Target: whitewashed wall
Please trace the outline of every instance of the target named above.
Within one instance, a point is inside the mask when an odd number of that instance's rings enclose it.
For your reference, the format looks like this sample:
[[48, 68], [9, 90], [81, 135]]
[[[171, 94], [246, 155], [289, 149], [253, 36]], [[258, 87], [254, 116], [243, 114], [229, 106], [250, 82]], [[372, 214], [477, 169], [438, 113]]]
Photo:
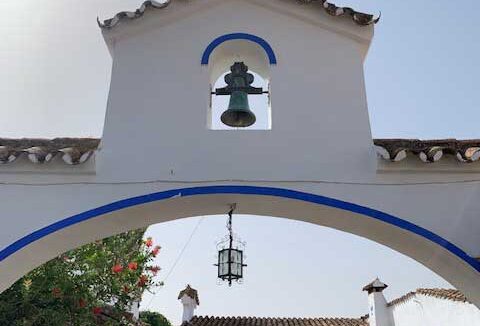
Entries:
[[[321, 7], [302, 6], [295, 1], [175, 1], [168, 7], [125, 25], [107, 36], [114, 38], [112, 80], [102, 144], [107, 154], [98, 157], [98, 172], [105, 177], [126, 180], [160, 179], [165, 180], [286, 180], [368, 180], [375, 174], [375, 152], [373, 151], [364, 83], [362, 50], [367, 49], [372, 33], [372, 27], [360, 27], [347, 18], [328, 17]], [[272, 129], [268, 131], [214, 131], [207, 128], [210, 78], [209, 68], [199, 65], [202, 54], [211, 41], [222, 35], [235, 32], [250, 33], [263, 38], [274, 48], [279, 64], [271, 67]], [[330, 25], [335, 31], [323, 28], [331, 20], [337, 23]], [[131, 150], [145, 155], [127, 155]]]
[[469, 303], [457, 302], [449, 300], [439, 299], [434, 297], [422, 295], [416, 295], [403, 303], [390, 307], [394, 317], [394, 326], [475, 326], [480, 325], [480, 309]]

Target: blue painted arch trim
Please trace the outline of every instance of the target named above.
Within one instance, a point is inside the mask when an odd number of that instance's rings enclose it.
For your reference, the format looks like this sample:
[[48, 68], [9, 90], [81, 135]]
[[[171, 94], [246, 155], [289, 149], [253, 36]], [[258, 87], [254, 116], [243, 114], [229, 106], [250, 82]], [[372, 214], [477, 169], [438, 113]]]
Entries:
[[182, 197], [188, 197], [202, 195], [231, 194], [266, 196], [270, 196], [297, 200], [331, 207], [356, 213], [384, 222], [423, 237], [431, 241], [444, 248], [480, 272], [480, 262], [470, 256], [461, 249], [438, 235], [426, 229], [392, 215], [377, 210], [351, 203], [323, 196], [302, 192], [280, 188], [230, 185], [232, 186], [209, 186], [174, 189], [130, 198], [111, 203], [64, 219], [34, 232], [22, 238], [0, 251], [0, 262], [28, 245], [40, 239], [56, 232], [60, 230], [105, 214], [130, 207], [177, 197], [180, 193]]
[[268, 56], [269, 62], [272, 65], [276, 65], [277, 61], [276, 56], [273, 49], [267, 41], [255, 35], [246, 33], [232, 33], [220, 36], [213, 40], [207, 47], [204, 52], [202, 56], [201, 63], [203, 65], [208, 65], [210, 56], [216, 47], [225, 42], [231, 40], [247, 40], [256, 43], [262, 47]]

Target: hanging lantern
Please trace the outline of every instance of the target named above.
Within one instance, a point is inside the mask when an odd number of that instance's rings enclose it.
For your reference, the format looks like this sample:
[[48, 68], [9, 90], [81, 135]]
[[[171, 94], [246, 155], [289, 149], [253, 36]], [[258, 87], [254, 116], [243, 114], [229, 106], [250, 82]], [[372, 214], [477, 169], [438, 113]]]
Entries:
[[243, 278], [243, 267], [247, 266], [244, 262], [244, 257], [243, 250], [244, 244], [239, 240], [234, 238], [232, 227], [232, 217], [234, 209], [233, 207], [228, 214], [227, 228], [229, 233], [225, 239], [218, 244], [218, 263], [214, 265], [218, 267], [218, 276], [219, 280], [227, 282], [230, 287], [233, 281], [241, 282]]
[[221, 116], [221, 121], [226, 125], [233, 127], [238, 127], [243, 128], [253, 125], [256, 121], [255, 114], [250, 109], [248, 99], [248, 94], [263, 94], [269, 92], [264, 92], [262, 88], [253, 87], [250, 85], [254, 82], [254, 78], [253, 74], [248, 73], [248, 67], [242, 62], [235, 62], [231, 67], [231, 72], [225, 76], [226, 87], [221, 88], [217, 88], [213, 94], [218, 95], [230, 95], [230, 99], [228, 108]]

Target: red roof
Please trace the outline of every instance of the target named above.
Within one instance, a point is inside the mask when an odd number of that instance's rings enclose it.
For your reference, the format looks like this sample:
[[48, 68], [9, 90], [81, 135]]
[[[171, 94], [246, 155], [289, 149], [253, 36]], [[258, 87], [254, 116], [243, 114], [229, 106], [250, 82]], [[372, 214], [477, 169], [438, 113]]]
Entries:
[[364, 318], [268, 318], [246, 317], [220, 317], [196, 316], [189, 322], [185, 322], [182, 326], [368, 326], [368, 321]]

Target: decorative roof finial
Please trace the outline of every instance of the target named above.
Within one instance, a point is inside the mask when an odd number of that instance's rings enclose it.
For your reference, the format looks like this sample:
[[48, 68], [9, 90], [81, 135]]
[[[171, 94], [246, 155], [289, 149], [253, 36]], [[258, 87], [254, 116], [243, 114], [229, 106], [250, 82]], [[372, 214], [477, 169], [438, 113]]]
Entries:
[[369, 294], [376, 292], [381, 292], [389, 286], [380, 281], [378, 277], [375, 280], [365, 286], [362, 290], [367, 292]]

